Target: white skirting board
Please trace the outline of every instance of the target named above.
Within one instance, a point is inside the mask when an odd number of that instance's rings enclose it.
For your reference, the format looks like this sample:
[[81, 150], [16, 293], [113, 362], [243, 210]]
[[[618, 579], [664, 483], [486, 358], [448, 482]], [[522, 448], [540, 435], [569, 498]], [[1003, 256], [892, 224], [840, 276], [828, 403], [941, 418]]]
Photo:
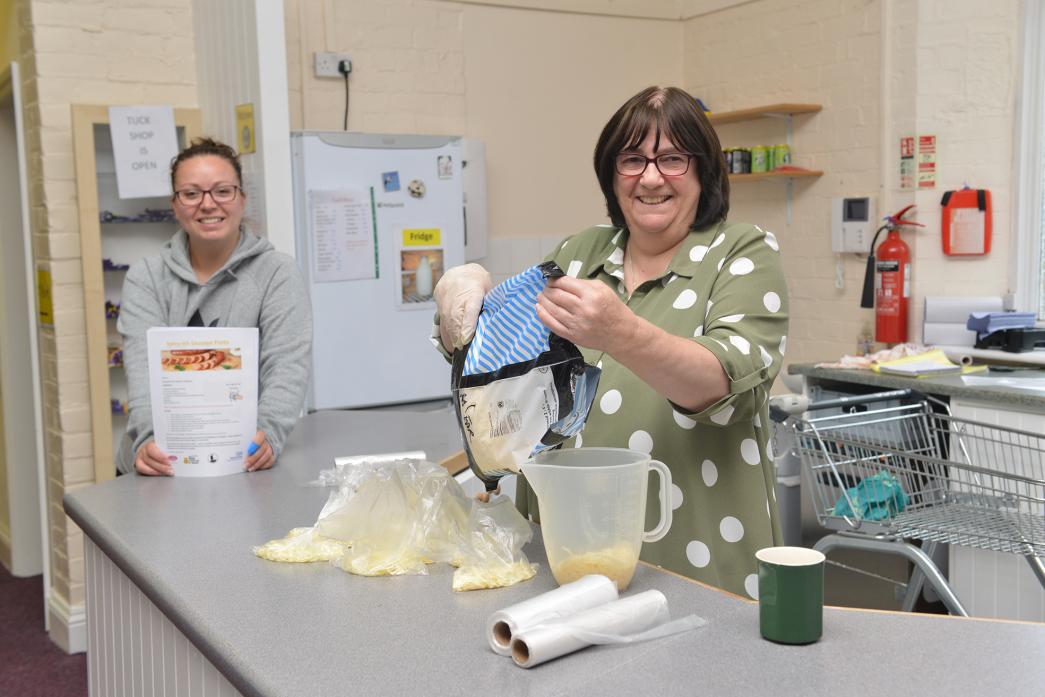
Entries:
[[51, 592], [48, 596], [46, 605], [49, 618], [49, 635], [53, 642], [69, 654], [83, 653], [88, 650], [87, 643], [87, 624], [85, 607], [79, 606], [71, 606], [62, 598]]
[[89, 538], [85, 537], [88, 683], [89, 695], [93, 697], [116, 697], [176, 695], [180, 697], [242, 697], [236, 689], [141, 591]]
[[[1016, 555], [953, 545], [949, 546], [949, 583], [971, 616], [1044, 622], [1045, 618], [1045, 590], [1023, 557]], [[953, 416], [1038, 433], [1045, 433], [1045, 414], [1002, 409], [991, 405], [952, 399], [950, 404]]]

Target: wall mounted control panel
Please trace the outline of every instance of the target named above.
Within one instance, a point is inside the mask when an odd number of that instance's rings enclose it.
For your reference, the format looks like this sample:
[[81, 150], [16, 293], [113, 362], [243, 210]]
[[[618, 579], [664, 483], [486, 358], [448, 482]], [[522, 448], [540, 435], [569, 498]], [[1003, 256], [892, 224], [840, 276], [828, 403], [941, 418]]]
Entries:
[[831, 229], [832, 251], [839, 253], [851, 252], [868, 254], [875, 227], [874, 198], [867, 196], [862, 197], [841, 197], [833, 198], [831, 204]]

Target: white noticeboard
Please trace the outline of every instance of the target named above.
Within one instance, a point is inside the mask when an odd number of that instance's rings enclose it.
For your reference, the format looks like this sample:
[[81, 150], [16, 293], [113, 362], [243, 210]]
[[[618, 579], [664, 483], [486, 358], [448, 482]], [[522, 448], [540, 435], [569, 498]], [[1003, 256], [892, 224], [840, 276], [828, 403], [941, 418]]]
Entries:
[[168, 196], [172, 194], [169, 173], [170, 162], [178, 154], [178, 142], [172, 106], [111, 106], [109, 110], [110, 128], [116, 172], [118, 194], [121, 199]]
[[258, 392], [258, 328], [152, 328], [147, 331], [147, 347], [152, 415], [156, 445], [169, 456], [176, 476], [208, 477], [243, 472], [247, 449], [257, 430]]

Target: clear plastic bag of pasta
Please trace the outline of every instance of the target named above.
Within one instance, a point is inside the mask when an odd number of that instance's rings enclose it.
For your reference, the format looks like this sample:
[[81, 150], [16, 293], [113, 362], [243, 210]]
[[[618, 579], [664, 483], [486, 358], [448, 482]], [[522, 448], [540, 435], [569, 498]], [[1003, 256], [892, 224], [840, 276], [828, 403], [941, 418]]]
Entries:
[[532, 537], [532, 529], [507, 500], [486, 505], [472, 500], [442, 466], [415, 458], [356, 462], [321, 472], [316, 484], [333, 488], [313, 528], [296, 528], [285, 537], [253, 549], [257, 555], [270, 560], [291, 562], [326, 561], [350, 573], [367, 576], [426, 574], [429, 564], [443, 562], [465, 569], [463, 575], [454, 577], [454, 590], [502, 587], [533, 577], [535, 570], [521, 550]]

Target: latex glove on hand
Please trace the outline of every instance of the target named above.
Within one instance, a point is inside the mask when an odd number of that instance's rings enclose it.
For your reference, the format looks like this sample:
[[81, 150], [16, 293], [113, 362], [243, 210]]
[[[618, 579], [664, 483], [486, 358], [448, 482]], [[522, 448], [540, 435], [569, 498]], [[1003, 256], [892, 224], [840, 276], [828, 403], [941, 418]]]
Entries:
[[445, 349], [450, 352], [463, 348], [472, 340], [485, 295], [494, 287], [491, 276], [481, 265], [470, 263], [449, 269], [441, 277], [435, 287], [434, 294], [439, 316], [440, 338]]

